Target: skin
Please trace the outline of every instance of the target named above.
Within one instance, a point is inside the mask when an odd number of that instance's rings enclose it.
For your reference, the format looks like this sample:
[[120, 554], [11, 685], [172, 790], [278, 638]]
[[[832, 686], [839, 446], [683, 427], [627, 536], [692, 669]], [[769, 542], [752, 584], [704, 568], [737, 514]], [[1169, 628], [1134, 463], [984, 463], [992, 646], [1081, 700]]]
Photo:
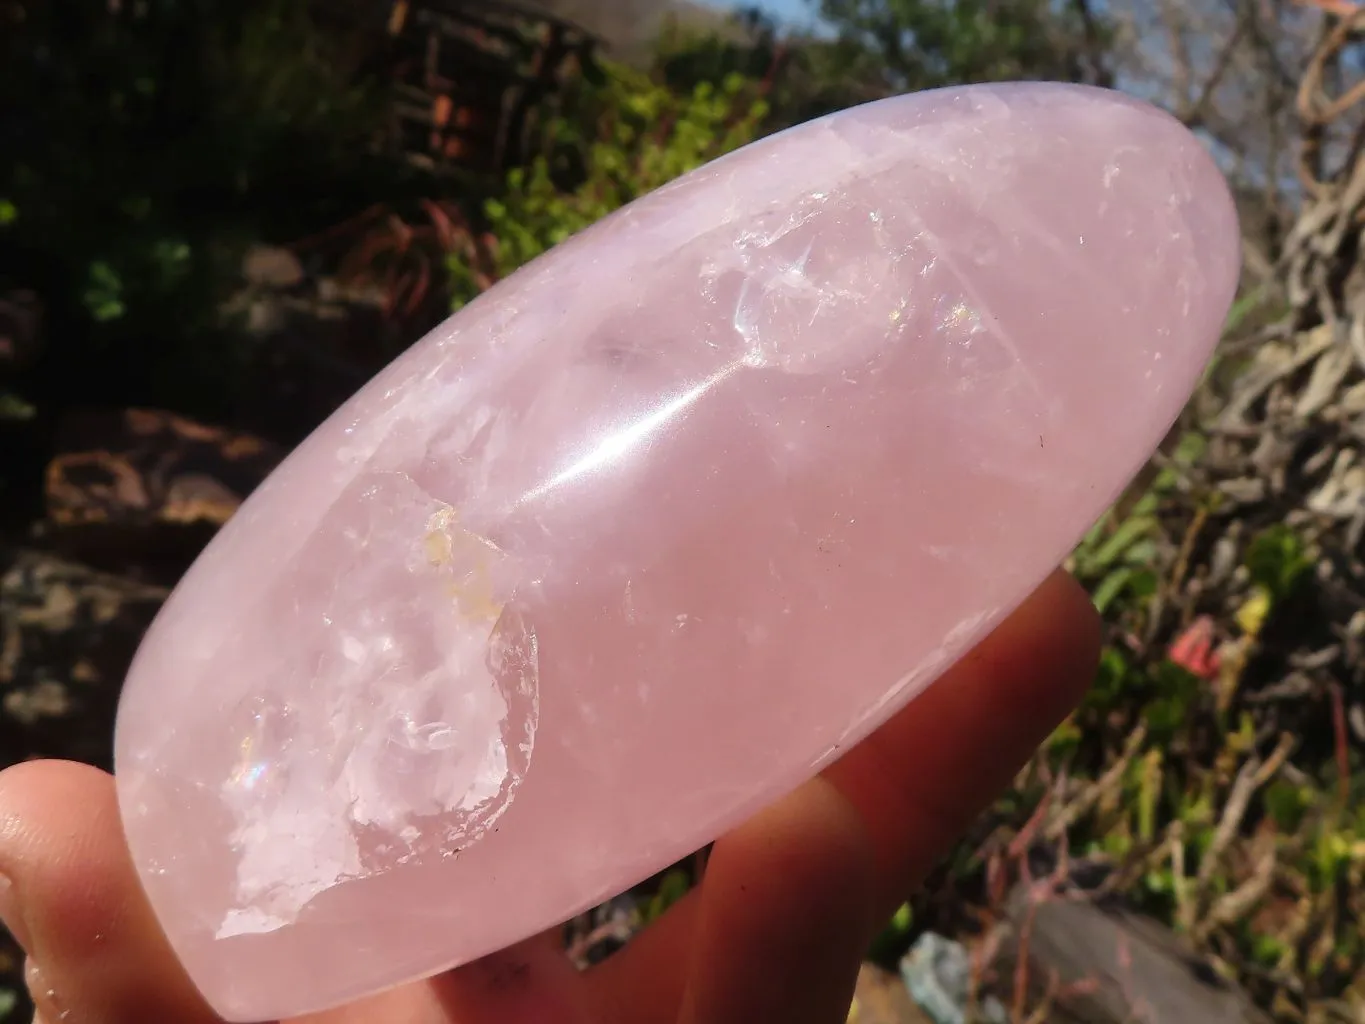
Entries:
[[[531, 1024], [752, 1024], [844, 1024], [863, 953], [877, 930], [1079, 701], [1092, 678], [1099, 650], [1099, 623], [1084, 590], [1060, 571], [944, 678], [829, 770], [716, 842], [703, 884], [615, 957], [582, 974], [573, 969], [549, 933], [457, 971], [347, 1007], [299, 1019], [310, 1024]], [[121, 836], [112, 777], [88, 765], [36, 760], [0, 772], [0, 873], [11, 881], [0, 892], [0, 913], [26, 950], [28, 983], [38, 1006], [37, 1024], [209, 1024], [216, 1021], [174, 959], [140, 892]]]

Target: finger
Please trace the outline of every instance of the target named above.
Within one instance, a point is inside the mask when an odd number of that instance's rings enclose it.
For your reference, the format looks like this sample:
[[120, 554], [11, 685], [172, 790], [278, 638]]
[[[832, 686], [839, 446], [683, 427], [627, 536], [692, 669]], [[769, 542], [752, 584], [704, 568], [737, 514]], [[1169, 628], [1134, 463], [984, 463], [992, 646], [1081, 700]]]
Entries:
[[[28, 984], [39, 1010], [35, 1024], [68, 1020], [101, 1024], [144, 1024], [156, 1020], [181, 1024], [221, 1024], [188, 979], [156, 923], [135, 876], [120, 826], [113, 777], [93, 768], [68, 762], [44, 761], [21, 764], [0, 773], [0, 874], [11, 879], [5, 917], [29, 955]], [[375, 996], [354, 1005], [300, 1019], [299, 1024], [365, 1024], [379, 1020], [405, 1024], [449, 1024], [445, 1001], [432, 986], [414, 985]]]
[[785, 1024], [840, 1024], [846, 1019], [861, 961], [874, 932], [875, 868], [871, 840], [851, 804], [826, 780], [818, 778], [725, 837], [712, 851], [696, 914], [695, 939], [679, 1020], [684, 1024], [749, 1024], [754, 1021], [781, 1021]]
[[582, 977], [564, 952], [557, 931], [544, 934], [435, 979], [430, 983], [449, 1021], [472, 1024], [591, 1024], [591, 1016], [584, 1001]]
[[[1093, 677], [1099, 642], [1099, 623], [1087, 595], [1068, 575], [1055, 573], [1014, 613], [936, 683], [824, 774], [857, 813], [870, 839], [874, 864], [875, 912], [883, 917], [913, 890], [971, 820], [1003, 789], [1029, 756], [1080, 700]], [[589, 972], [587, 980], [606, 1020], [636, 1023], [672, 1021], [683, 996], [690, 950], [699, 930], [701, 895], [694, 891], [623, 951]], [[714, 877], [708, 868], [707, 888]]]
[[581, 978], [562, 951], [557, 929], [465, 966], [418, 983], [381, 993], [343, 1007], [291, 1019], [287, 1024], [524, 1024], [590, 1024], [582, 1000]]
[[[0, 773], [0, 874], [10, 879], [7, 899], [0, 901], [6, 921], [29, 953], [28, 980], [41, 1020], [77, 1020], [91, 1024], [147, 1024], [150, 1020], [183, 1024], [221, 1024], [188, 979], [156, 923], [135, 876], [120, 827], [113, 778], [93, 767], [49, 760], [19, 765]], [[404, 1024], [443, 1024], [484, 1021], [584, 1024], [578, 974], [546, 935], [424, 984], [405, 986], [339, 1009], [301, 1017], [293, 1024], [360, 1024], [380, 1020]]]
[[8, 879], [5, 919], [29, 956], [28, 983], [41, 1020], [79, 1020], [91, 1024], [141, 1024], [153, 1020], [190, 1024], [215, 1024], [219, 1020], [207, 1007], [172, 954], [137, 883], [120, 826], [112, 777], [92, 767], [67, 762], [50, 761], [19, 764], [0, 773], [0, 874]]
[[881, 912], [889, 914], [899, 905], [990, 803], [1007, 788], [1019, 770], [1082, 699], [1094, 678], [1101, 640], [1099, 619], [1087, 592], [1068, 575], [1059, 571], [948, 675], [825, 773], [854, 806], [872, 834], [878, 860]]

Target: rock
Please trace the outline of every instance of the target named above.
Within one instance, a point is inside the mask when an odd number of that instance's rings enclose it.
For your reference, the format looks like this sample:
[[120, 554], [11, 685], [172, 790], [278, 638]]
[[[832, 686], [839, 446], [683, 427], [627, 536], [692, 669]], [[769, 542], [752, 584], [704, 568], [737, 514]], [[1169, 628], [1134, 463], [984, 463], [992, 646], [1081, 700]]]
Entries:
[[110, 767], [115, 706], [124, 675], [143, 633], [167, 594], [165, 589], [93, 571], [40, 551], [0, 548], [0, 755], [6, 765], [33, 756], [62, 757]]
[[414, 322], [386, 314], [384, 296], [363, 283], [348, 287], [330, 277], [309, 278], [299, 287], [287, 290], [246, 286], [233, 295], [219, 310], [224, 325], [245, 335], [243, 344], [252, 355], [243, 370], [245, 383], [238, 411], [242, 421], [266, 436], [298, 441], [361, 385], [436, 321], [434, 317], [420, 317]]
[[1199, 141], [1169, 115], [1114, 93], [1047, 83], [915, 93], [768, 137], [642, 199], [504, 281], [391, 364], [307, 439], [214, 538], [149, 631], [130, 673], [118, 724], [118, 786], [132, 856], [164, 931], [216, 1011], [231, 1021], [299, 1016], [483, 956], [543, 930], [669, 866], [798, 784], [918, 695], [1041, 583], [1149, 458], [1196, 385], [1224, 325], [1242, 259], [1227, 183]]
[[242, 270], [243, 279], [250, 285], [257, 288], [282, 289], [293, 289], [305, 281], [305, 270], [299, 258], [289, 249], [263, 245], [250, 246], [243, 259]]
[[207, 426], [167, 412], [133, 409], [117, 411], [81, 410], [67, 415], [58, 428], [57, 452], [46, 471], [45, 496], [49, 540], [59, 551], [110, 571], [150, 571], [154, 577], [175, 580], [213, 534], [230, 519], [246, 496], [265, 478], [283, 456], [273, 445], [248, 434]]
[[927, 931], [920, 936], [900, 965], [901, 977], [913, 1000], [935, 1024], [1007, 1024], [1007, 1015], [1002, 1005], [993, 996], [976, 993], [978, 1005], [973, 1005], [972, 967], [970, 954], [962, 944]]
[[1021, 886], [1010, 896], [1007, 911], [1011, 927], [1001, 938], [1000, 956], [992, 966], [996, 976], [1007, 981], [1015, 975], [1021, 948], [1026, 948], [1030, 1008], [1045, 1006], [1048, 1024], [1129, 1024], [1134, 1021], [1195, 1022], [1202, 1024], [1270, 1024], [1270, 1020], [1241, 989], [1219, 977], [1187, 947], [1177, 935], [1154, 920], [1117, 908], [1103, 908], [1078, 898], [1030, 899], [1029, 890]]
[[935, 1024], [934, 1020], [922, 1011], [910, 997], [902, 980], [895, 974], [871, 964], [864, 964], [860, 971], [854, 1001], [846, 1024]]

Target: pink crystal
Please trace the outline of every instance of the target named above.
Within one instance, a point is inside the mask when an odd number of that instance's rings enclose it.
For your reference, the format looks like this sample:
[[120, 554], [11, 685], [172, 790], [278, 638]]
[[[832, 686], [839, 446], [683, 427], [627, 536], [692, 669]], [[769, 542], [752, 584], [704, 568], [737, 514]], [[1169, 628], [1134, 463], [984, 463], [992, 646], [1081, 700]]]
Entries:
[[1225, 181], [1195, 138], [1166, 114], [1111, 92], [1041, 84], [976, 87], [907, 96], [842, 113], [756, 144], [638, 202], [513, 277], [416, 345], [317, 430], [250, 499], [187, 575], [145, 639], [125, 688], [117, 733], [117, 776], [127, 835], [146, 890], [178, 954], [219, 1013], [234, 1021], [303, 1014], [474, 959], [554, 924], [657, 871], [810, 776], [920, 692], [1036, 587], [1144, 462], [1183, 406], [1218, 337], [1240, 270], [1237, 222]]

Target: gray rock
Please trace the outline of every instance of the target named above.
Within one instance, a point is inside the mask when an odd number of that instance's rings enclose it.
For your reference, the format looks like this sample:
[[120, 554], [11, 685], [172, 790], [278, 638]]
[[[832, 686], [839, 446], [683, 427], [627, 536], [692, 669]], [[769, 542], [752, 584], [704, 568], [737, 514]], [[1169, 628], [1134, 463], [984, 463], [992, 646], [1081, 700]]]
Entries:
[[[1006, 1024], [1007, 1016], [1003, 1006], [993, 997], [986, 996], [975, 1008], [969, 1008], [971, 973], [970, 955], [962, 944], [927, 931], [917, 941], [900, 965], [901, 976], [911, 996], [936, 1024], [967, 1024], [982, 1021], [988, 1024]], [[974, 1009], [975, 1015], [969, 1019], [968, 1009]]]

